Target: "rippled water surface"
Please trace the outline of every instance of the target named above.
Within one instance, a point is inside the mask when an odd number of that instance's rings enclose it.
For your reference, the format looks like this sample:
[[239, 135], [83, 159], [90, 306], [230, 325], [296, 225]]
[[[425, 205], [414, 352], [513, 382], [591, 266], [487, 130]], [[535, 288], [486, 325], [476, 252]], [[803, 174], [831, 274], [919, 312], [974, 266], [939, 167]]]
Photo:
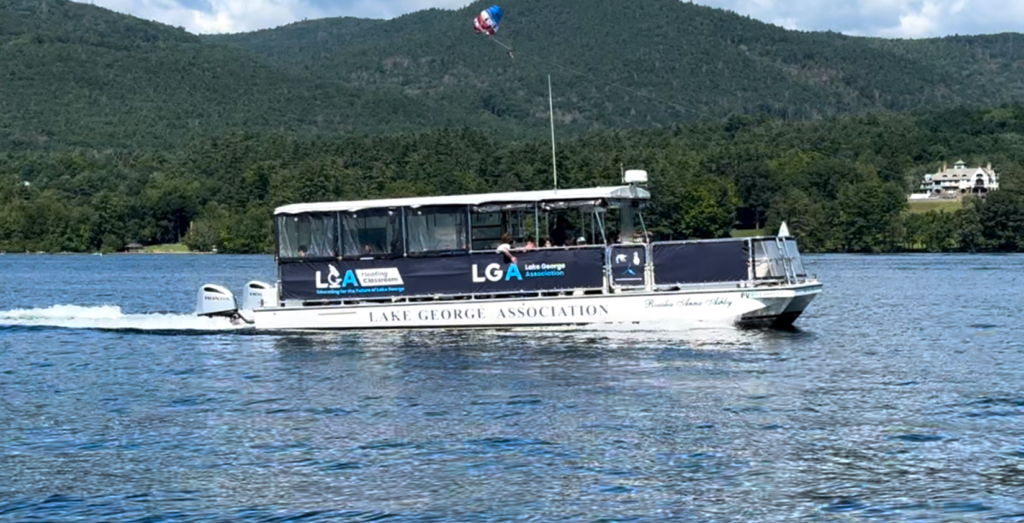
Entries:
[[808, 256], [807, 265], [827, 286], [794, 331], [746, 331], [706, 324], [650, 331], [606, 328], [507, 332], [441, 331], [268, 335], [236, 330], [223, 321], [189, 317], [200, 283], [224, 283], [237, 292], [248, 279], [273, 280], [274, 265], [269, 257], [183, 256], [4, 256], [0, 262], [0, 520], [91, 521], [506, 521], [519, 518], [543, 521], [932, 521], [1024, 521], [1024, 256]]

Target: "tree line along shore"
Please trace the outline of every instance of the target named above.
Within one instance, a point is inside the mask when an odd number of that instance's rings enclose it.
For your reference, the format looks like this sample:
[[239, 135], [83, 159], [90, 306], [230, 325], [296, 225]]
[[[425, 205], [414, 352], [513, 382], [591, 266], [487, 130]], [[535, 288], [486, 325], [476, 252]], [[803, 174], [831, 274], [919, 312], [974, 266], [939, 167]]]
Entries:
[[[774, 232], [783, 220], [806, 252], [1018, 252], [1024, 245], [1024, 105], [1012, 104], [986, 109], [959, 109], [905, 114], [877, 113], [810, 122], [781, 120], [767, 115], [746, 115], [657, 129], [594, 132], [558, 142], [559, 186], [578, 187], [619, 184], [621, 169], [646, 169], [650, 174], [651, 202], [645, 216], [647, 227], [660, 239], [719, 238], [754, 228]], [[407, 133], [308, 137], [281, 132], [228, 132], [216, 137], [197, 139], [173, 150], [65, 148], [0, 153], [0, 252], [124, 252], [127, 245], [183, 244], [193, 251], [228, 253], [270, 253], [273, 247], [271, 216], [275, 206], [299, 202], [547, 189], [551, 187], [551, 152], [548, 140], [502, 140], [487, 132], [465, 128], [448, 128]], [[957, 158], [975, 166], [991, 163], [1000, 176], [1000, 189], [982, 198], [965, 197], [959, 204], [912, 211], [907, 196], [926, 174]]]

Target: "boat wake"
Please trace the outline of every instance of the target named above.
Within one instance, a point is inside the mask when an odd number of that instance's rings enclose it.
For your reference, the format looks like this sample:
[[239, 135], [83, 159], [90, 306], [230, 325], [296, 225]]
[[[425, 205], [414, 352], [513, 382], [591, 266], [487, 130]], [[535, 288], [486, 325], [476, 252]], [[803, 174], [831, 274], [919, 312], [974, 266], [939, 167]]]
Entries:
[[172, 332], [189, 331], [207, 332], [212, 331], [225, 331], [245, 329], [246, 325], [235, 325], [228, 318], [218, 317], [201, 317], [190, 314], [158, 313], [140, 314], [123, 314], [120, 307], [111, 305], [94, 306], [57, 305], [48, 308], [18, 309], [0, 312], [0, 328], [23, 327], [47, 327], [77, 329], [146, 331], [168, 331]]

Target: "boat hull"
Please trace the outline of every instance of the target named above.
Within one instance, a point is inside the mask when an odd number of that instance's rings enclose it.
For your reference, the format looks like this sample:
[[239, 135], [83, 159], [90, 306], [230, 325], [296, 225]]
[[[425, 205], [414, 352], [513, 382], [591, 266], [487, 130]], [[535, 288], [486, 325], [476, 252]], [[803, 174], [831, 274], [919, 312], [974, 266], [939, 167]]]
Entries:
[[821, 290], [821, 283], [815, 282], [768, 289], [750, 288], [656, 292], [628, 292], [609, 294], [486, 299], [441, 299], [415, 302], [369, 303], [350, 305], [263, 308], [251, 312], [257, 330], [359, 330], [366, 329], [507, 328], [541, 326], [651, 323], [670, 327], [683, 326], [690, 322], [727, 322], [741, 325], [774, 327], [791, 325]]

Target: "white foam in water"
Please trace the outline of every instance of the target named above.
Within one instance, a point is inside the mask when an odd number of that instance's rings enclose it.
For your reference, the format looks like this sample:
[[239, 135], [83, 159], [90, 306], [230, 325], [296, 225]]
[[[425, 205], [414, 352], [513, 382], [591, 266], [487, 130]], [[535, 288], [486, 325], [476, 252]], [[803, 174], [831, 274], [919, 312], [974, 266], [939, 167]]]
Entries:
[[215, 318], [201, 317], [189, 314], [166, 314], [162, 313], [144, 314], [123, 314], [120, 307], [111, 305], [87, 307], [72, 305], [58, 305], [47, 308], [19, 309], [7, 311], [0, 311], [0, 326], [40, 326], [87, 329], [120, 330], [139, 330], [162, 331], [187, 330], [210, 331], [243, 329], [246, 325], [234, 325], [228, 318], [220, 317]]
[[646, 331], [663, 332], [692, 331], [696, 329], [712, 329], [731, 328], [735, 327], [738, 316], [721, 317], [693, 318], [670, 321], [653, 321], [637, 323], [621, 323], [595, 324], [587, 326], [586, 330], [591, 330], [615, 332], [642, 332]]

